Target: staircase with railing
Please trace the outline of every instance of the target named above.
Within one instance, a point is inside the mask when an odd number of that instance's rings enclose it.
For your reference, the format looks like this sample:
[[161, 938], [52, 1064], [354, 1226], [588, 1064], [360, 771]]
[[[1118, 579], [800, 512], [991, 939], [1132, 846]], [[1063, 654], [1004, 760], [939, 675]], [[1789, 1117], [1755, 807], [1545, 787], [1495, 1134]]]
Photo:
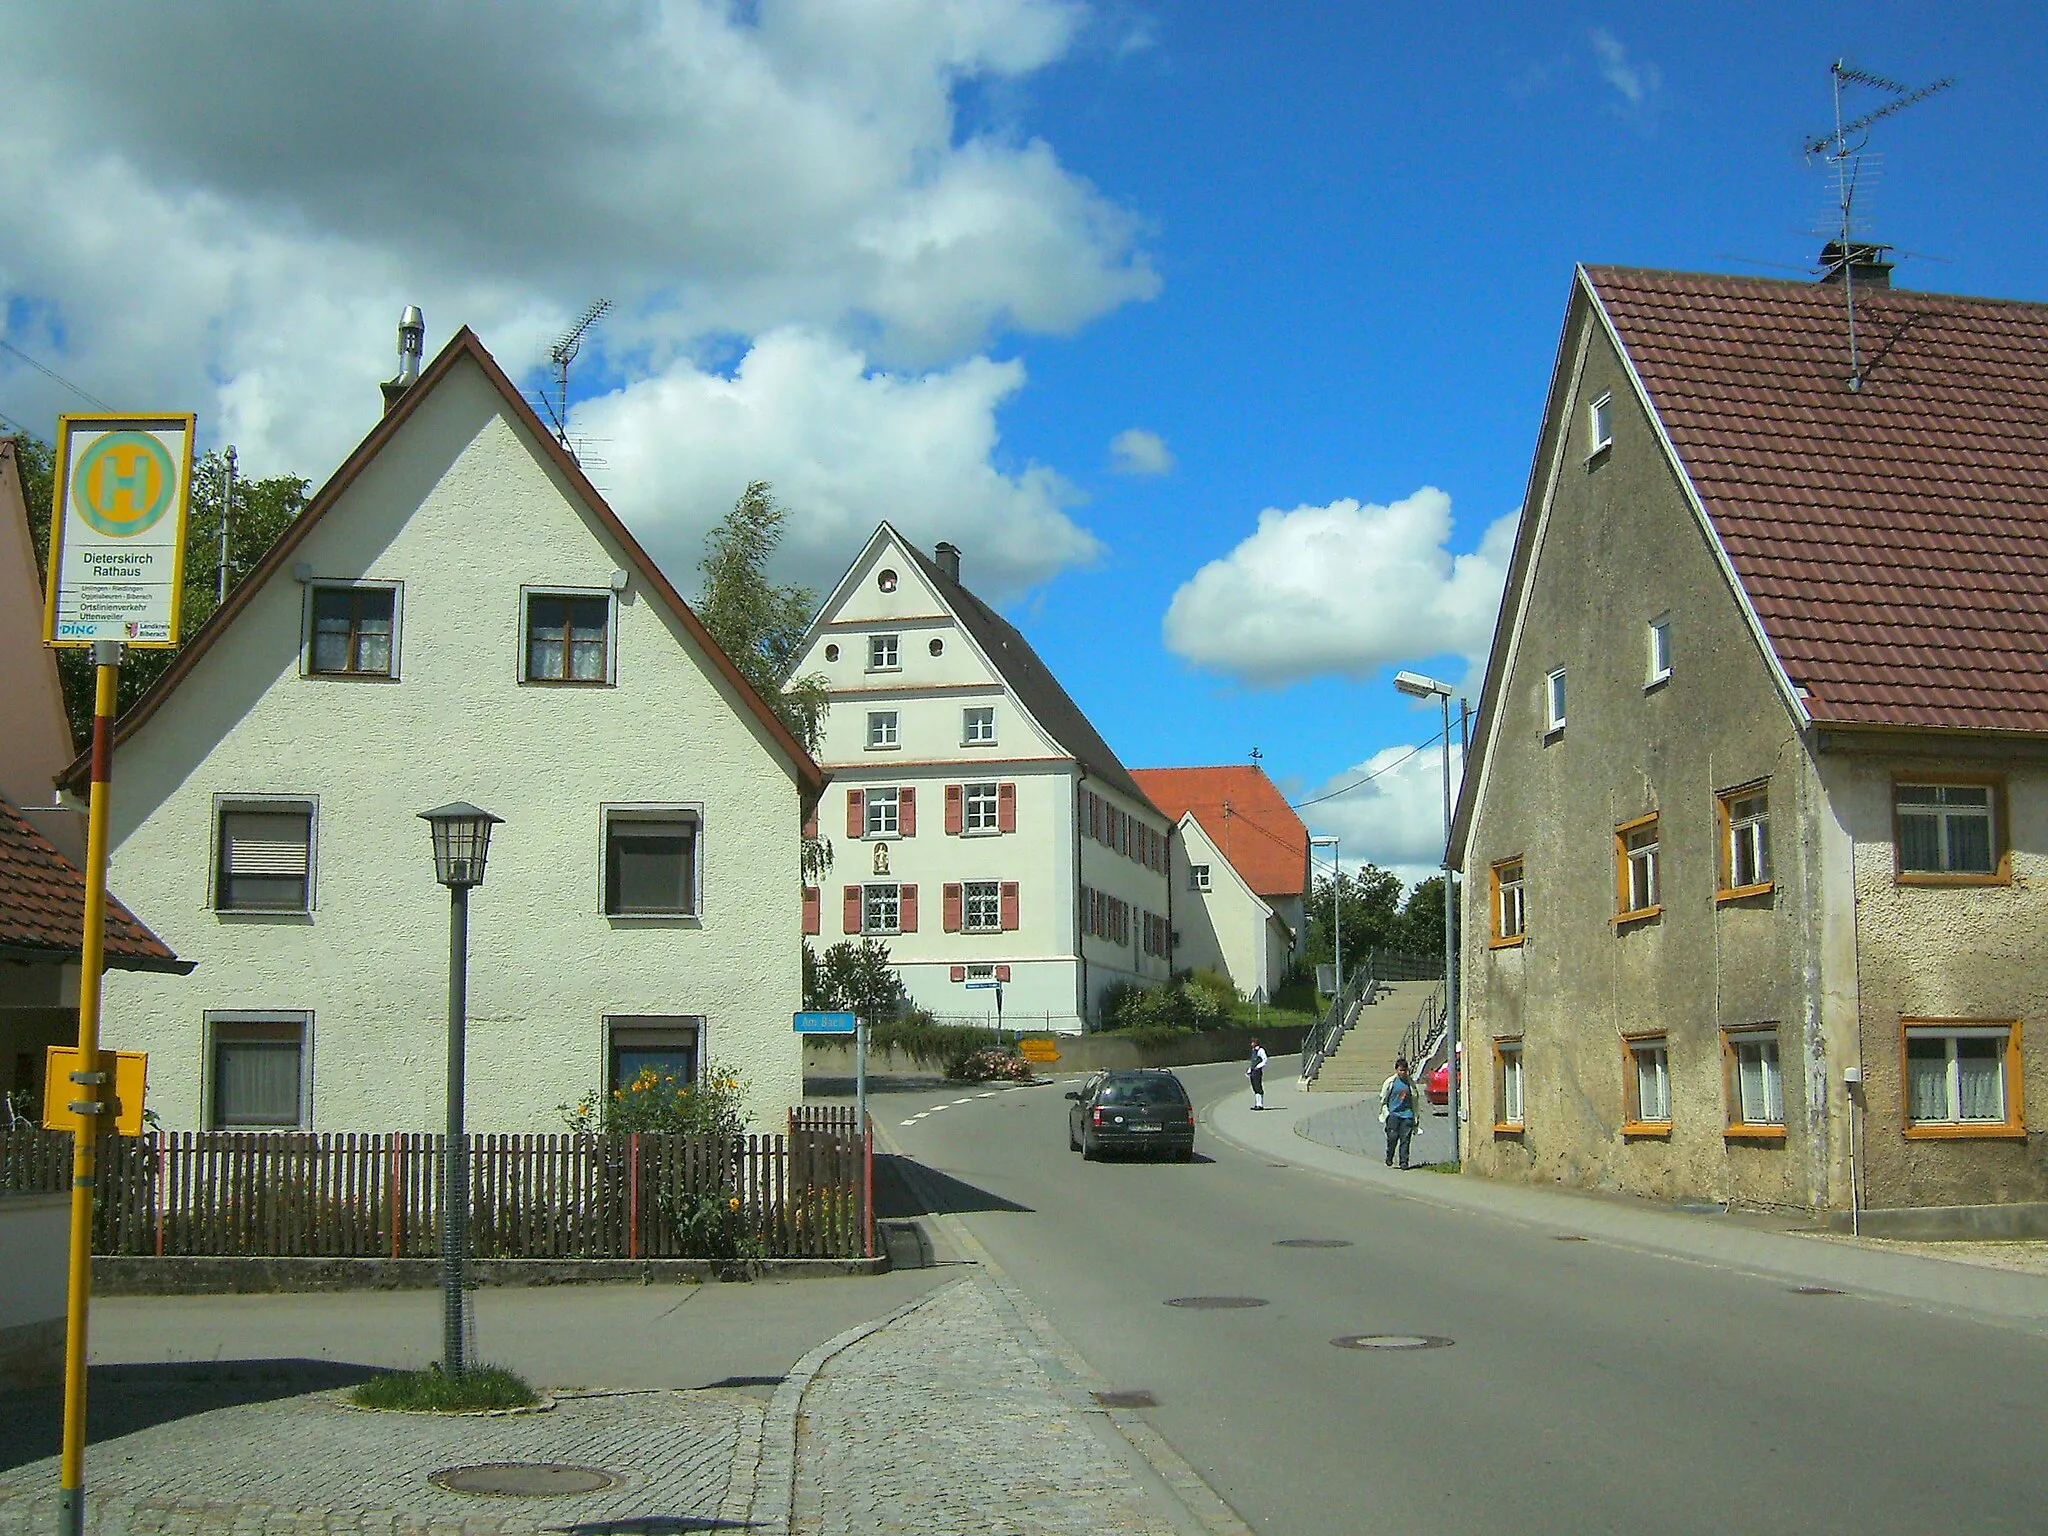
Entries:
[[1373, 996], [1378, 985], [1374, 975], [1372, 956], [1368, 955], [1366, 962], [1356, 968], [1331, 1000], [1329, 1008], [1304, 1039], [1301, 1054], [1301, 1080], [1305, 1085], [1314, 1081], [1327, 1057], [1336, 1050], [1359, 1007]]
[[1444, 1006], [1444, 988], [1440, 982], [1432, 991], [1403, 1039], [1401, 1053], [1410, 1063], [1417, 1078], [1425, 1078], [1435, 1057], [1445, 1046], [1447, 1033]]

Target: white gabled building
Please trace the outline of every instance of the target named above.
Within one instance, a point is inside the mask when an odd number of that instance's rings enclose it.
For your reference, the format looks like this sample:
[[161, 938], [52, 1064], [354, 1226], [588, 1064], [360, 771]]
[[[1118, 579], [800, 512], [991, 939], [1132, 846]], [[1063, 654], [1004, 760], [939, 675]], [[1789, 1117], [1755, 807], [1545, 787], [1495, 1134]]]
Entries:
[[799, 832], [824, 777], [553, 438], [475, 337], [462, 330], [397, 402], [118, 729], [110, 878], [197, 969], [191, 977], [109, 974], [104, 1040], [150, 1053], [150, 1101], [168, 1127], [384, 1130], [435, 1127], [443, 1113], [449, 915], [419, 811], [465, 799], [504, 818], [470, 908], [468, 1120], [479, 1132], [559, 1130], [556, 1107], [656, 1063], [692, 1073], [709, 1059], [744, 1074], [756, 1124], [774, 1125], [803, 1089], [790, 1013], [801, 1005]]
[[1074, 1031], [1092, 1024], [1103, 989], [1117, 983], [1155, 984], [1171, 975], [1170, 822], [1152, 803], [1018, 631], [960, 583], [959, 551], [944, 543], [928, 558], [885, 522], [832, 592], [807, 636], [796, 672], [826, 677], [831, 701], [821, 756], [834, 781], [822, 805], [821, 830], [835, 845], [828, 885], [809, 892], [805, 927], [825, 945], [866, 934], [886, 943], [914, 1004], [944, 1018], [994, 1016], [993, 992], [965, 986], [970, 979], [1002, 981], [1006, 1022]]

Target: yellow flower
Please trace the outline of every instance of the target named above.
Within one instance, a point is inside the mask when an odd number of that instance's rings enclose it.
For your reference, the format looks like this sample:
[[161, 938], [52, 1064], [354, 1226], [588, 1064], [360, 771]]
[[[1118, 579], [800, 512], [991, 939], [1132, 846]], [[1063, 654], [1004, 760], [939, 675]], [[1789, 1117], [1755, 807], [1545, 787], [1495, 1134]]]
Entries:
[[741, 1202], [737, 1197], [733, 1197], [728, 1201], [729, 1209], [736, 1212], [740, 1209]]

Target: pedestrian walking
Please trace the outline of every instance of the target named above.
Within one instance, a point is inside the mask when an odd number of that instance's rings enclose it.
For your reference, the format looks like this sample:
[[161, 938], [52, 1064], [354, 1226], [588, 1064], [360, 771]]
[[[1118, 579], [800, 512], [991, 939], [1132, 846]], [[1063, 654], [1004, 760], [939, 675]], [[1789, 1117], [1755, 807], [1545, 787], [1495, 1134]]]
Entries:
[[1263, 1074], [1269, 1055], [1255, 1038], [1251, 1043], [1251, 1054], [1248, 1074], [1254, 1102], [1252, 1106], [1253, 1110], [1263, 1110]]
[[1410, 1148], [1417, 1122], [1415, 1087], [1408, 1061], [1403, 1057], [1396, 1060], [1394, 1073], [1385, 1080], [1380, 1091], [1379, 1118], [1387, 1136], [1386, 1166], [1393, 1167], [1398, 1153], [1399, 1168], [1406, 1170], [1410, 1165]]

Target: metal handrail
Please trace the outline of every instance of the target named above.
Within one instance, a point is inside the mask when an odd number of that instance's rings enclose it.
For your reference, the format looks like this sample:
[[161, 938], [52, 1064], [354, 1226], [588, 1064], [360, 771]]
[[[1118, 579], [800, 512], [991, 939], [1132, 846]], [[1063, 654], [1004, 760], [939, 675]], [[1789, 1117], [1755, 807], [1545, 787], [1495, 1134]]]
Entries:
[[1316, 1078], [1324, 1061], [1336, 1050], [1357, 1008], [1375, 995], [1379, 984], [1373, 973], [1372, 957], [1368, 955], [1366, 962], [1357, 968], [1332, 999], [1328, 1010], [1304, 1038], [1301, 1054], [1301, 1081], [1306, 1084]]
[[1409, 1061], [1413, 1070], [1420, 1074], [1447, 1034], [1444, 1012], [1444, 988], [1440, 982], [1426, 998], [1420, 1011], [1404, 1035], [1400, 1055]]

